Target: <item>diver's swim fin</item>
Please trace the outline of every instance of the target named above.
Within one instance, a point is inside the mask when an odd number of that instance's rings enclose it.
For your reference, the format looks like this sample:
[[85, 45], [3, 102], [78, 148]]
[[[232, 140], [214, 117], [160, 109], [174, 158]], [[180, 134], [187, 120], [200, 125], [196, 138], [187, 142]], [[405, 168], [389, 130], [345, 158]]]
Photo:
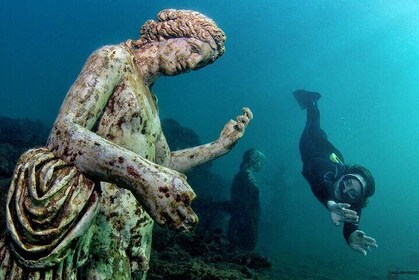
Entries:
[[293, 94], [299, 105], [301, 109], [305, 109], [311, 104], [314, 102], [317, 102], [320, 98], [321, 97], [320, 93], [316, 92], [312, 92], [301, 89], [294, 91]]

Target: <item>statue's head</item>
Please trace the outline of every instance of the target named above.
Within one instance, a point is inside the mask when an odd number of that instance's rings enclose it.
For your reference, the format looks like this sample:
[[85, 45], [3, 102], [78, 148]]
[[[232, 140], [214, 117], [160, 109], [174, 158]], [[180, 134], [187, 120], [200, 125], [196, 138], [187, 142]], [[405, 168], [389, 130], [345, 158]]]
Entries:
[[161, 72], [165, 75], [174, 75], [198, 69], [212, 63], [224, 54], [226, 37], [224, 32], [217, 26], [213, 20], [198, 12], [189, 10], [180, 10], [169, 9], [161, 11], [158, 15], [158, 21], [149, 20], [141, 27], [139, 40], [133, 43], [134, 47], [141, 48], [151, 43], [158, 43], [159, 47], [159, 56]]
[[257, 172], [261, 170], [264, 164], [265, 159], [265, 155], [261, 152], [253, 148], [252, 148], [248, 150], [243, 154], [243, 159], [240, 168], [243, 170], [248, 170], [251, 172]]

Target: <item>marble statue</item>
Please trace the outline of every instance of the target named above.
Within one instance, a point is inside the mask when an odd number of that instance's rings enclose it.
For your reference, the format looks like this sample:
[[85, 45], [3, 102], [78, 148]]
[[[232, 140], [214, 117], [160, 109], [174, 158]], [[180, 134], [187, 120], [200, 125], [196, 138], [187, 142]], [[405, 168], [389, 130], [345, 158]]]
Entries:
[[252, 117], [252, 112], [246, 107], [236, 119], [228, 121], [222, 130], [218, 139], [208, 144], [177, 151], [170, 151], [161, 128], [156, 97], [152, 91], [153, 83], [161, 76], [173, 76], [201, 68], [216, 61], [224, 53], [226, 36], [213, 20], [195, 11], [167, 9], [160, 12], [157, 21], [149, 20], [141, 27], [139, 39], [102, 47], [91, 55], [64, 100], [45, 147], [31, 149], [21, 156], [16, 166], [8, 195], [6, 214], [7, 230], [0, 240], [0, 279], [145, 279], [149, 262], [153, 222], [178, 230], [192, 230], [199, 220], [190, 206], [195, 194], [182, 173], [193, 167], [228, 153], [242, 136]]

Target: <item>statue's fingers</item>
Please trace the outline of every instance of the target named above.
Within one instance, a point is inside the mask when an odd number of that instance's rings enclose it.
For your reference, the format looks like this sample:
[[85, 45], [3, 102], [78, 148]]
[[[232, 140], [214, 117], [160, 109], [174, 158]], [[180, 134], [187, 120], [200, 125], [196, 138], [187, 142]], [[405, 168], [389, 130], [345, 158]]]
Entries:
[[244, 124], [244, 126], [247, 126], [250, 121], [248, 117], [244, 115], [241, 115], [237, 117], [237, 122], [240, 123]]
[[237, 128], [239, 131], [243, 131], [245, 129], [246, 123], [245, 124], [246, 120], [244, 120], [244, 116], [242, 115], [241, 115], [237, 117], [237, 125], [236, 123]]
[[253, 118], [253, 114], [249, 108], [247, 107], [243, 107], [242, 110], [243, 114], [247, 116], [249, 119], [250, 120], [254, 119]]
[[176, 211], [180, 218], [181, 222], [178, 226], [178, 229], [183, 230], [190, 230], [194, 228], [197, 224], [199, 220], [197, 216], [190, 207], [186, 207], [182, 205], [179, 205]]
[[222, 132], [226, 133], [227, 131], [227, 133], [235, 129], [235, 128], [237, 124], [237, 122], [231, 119], [232, 120], [230, 120], [226, 123], [224, 127], [224, 131]]
[[242, 122], [247, 126], [249, 124], [250, 120], [248, 117], [249, 116], [243, 115]]
[[184, 231], [185, 230], [191, 230], [196, 226], [198, 222], [198, 218], [191, 208], [188, 206], [186, 206], [182, 203], [178, 203], [174, 202], [176, 203], [171, 203], [171, 207], [162, 211], [161, 216], [164, 217], [164, 224], [165, 224], [172, 229]]
[[168, 210], [170, 211], [165, 211], [166, 222], [169, 227], [173, 229], [182, 229], [183, 223], [183, 222], [185, 218], [179, 215], [179, 211], [172, 211]]
[[236, 130], [242, 132], [240, 131], [244, 131], [245, 127], [243, 123], [239, 122], [238, 122], [236, 126]]

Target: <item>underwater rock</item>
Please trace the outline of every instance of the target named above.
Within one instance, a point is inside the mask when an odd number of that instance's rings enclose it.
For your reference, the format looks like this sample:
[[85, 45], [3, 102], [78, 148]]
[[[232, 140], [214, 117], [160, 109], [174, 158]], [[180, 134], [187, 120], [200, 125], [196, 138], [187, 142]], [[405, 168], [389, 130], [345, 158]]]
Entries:
[[11, 180], [12, 179], [2, 179], [0, 178], [0, 226], [0, 236], [2, 236], [6, 229], [6, 219], [5, 221], [6, 213], [5, 215], [6, 207], [7, 195]]
[[13, 146], [17, 148], [28, 148], [36, 146], [44, 146], [46, 142], [50, 129], [45, 126], [40, 120], [34, 121], [27, 119], [14, 119], [6, 117], [0, 117], [0, 143], [8, 143]]
[[3, 116], [0, 119], [0, 178], [6, 178], [11, 177], [12, 174], [20, 154], [32, 147], [36, 146], [45, 145], [48, 136], [49, 130], [46, 126], [39, 121], [34, 121], [27, 119], [15, 119]]
[[186, 127], [181, 126], [175, 119], [167, 118], [163, 120], [161, 124], [168, 144], [171, 150], [175, 151], [192, 147], [197, 146], [201, 144], [200, 138], [194, 130]]
[[157, 241], [153, 244], [152, 259], [149, 275], [149, 280], [170, 280], [174, 279], [203, 280], [201, 279], [217, 280], [272, 279], [270, 264], [268, 260], [255, 253], [250, 254], [236, 251], [226, 238], [224, 234], [218, 230], [211, 232], [208, 231], [201, 234], [195, 232], [187, 233], [177, 233], [171, 232], [163, 228], [156, 227], [154, 230], [154, 237]]
[[48, 134], [49, 129], [39, 121], [34, 121], [27, 119], [16, 119], [3, 116], [4, 117], [0, 117], [0, 195], [0, 221], [0, 236], [3, 234], [6, 228], [5, 214], [7, 195], [11, 181], [12, 174], [21, 153], [31, 147], [45, 144]]
[[272, 266], [270, 262], [267, 257], [264, 257], [254, 252], [250, 252], [252, 253], [247, 253], [240, 255], [235, 256], [235, 258], [231, 261], [238, 264], [247, 266], [249, 268], [255, 269], [268, 268]]
[[0, 143], [0, 177], [7, 178], [12, 176], [15, 166], [20, 154], [19, 149], [15, 147], [8, 143]]

